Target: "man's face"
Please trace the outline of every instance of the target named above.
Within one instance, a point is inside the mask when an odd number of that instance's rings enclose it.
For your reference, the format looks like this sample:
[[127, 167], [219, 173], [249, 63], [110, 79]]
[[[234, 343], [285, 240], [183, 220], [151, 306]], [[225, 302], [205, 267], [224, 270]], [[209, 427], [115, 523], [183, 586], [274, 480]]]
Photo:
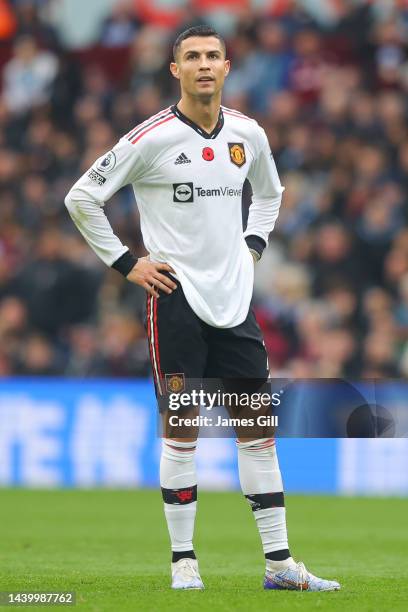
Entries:
[[189, 37], [181, 43], [177, 55], [176, 62], [171, 63], [170, 69], [174, 77], [179, 79], [182, 91], [192, 96], [200, 98], [210, 98], [222, 90], [225, 78], [229, 71], [230, 67], [230, 61], [225, 59], [225, 55], [223, 47], [220, 41], [215, 37], [210, 36], [206, 37], [197, 37]]

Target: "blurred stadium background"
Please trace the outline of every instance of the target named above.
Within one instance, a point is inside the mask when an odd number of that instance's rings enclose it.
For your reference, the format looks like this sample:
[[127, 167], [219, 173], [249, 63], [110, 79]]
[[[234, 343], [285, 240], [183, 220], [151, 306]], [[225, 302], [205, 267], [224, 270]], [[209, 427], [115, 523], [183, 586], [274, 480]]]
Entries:
[[[256, 271], [255, 308], [264, 333], [273, 375], [285, 377], [405, 378], [408, 374], [408, 3], [402, 0], [0, 0], [0, 484], [36, 486], [152, 486], [157, 484], [158, 443], [147, 346], [142, 321], [144, 292], [98, 261], [74, 227], [62, 202], [73, 182], [128, 129], [177, 99], [178, 87], [168, 73], [171, 44], [178, 32], [195, 23], [210, 23], [225, 36], [234, 69], [226, 82], [224, 104], [257, 118], [267, 132], [285, 190], [282, 212], [270, 245]], [[408, 440], [280, 440], [281, 462], [288, 491], [394, 494], [408, 493]], [[237, 488], [233, 441], [201, 440], [201, 485], [212, 488]], [[125, 244], [139, 255], [144, 255], [137, 209], [130, 189], [123, 189], [106, 207], [107, 216]], [[247, 188], [243, 204], [244, 219], [251, 195]]]

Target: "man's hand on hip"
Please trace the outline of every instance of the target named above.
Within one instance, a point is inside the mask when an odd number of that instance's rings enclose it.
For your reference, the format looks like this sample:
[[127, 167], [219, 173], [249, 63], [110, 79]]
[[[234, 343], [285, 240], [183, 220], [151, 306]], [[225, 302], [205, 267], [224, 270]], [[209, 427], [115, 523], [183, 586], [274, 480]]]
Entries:
[[139, 258], [136, 264], [132, 269], [127, 276], [128, 280], [142, 287], [150, 294], [155, 297], [159, 297], [158, 288], [168, 294], [171, 294], [173, 290], [177, 288], [177, 286], [175, 282], [160, 272], [161, 271], [174, 272], [170, 265], [163, 263], [155, 263], [150, 261], [149, 256]]

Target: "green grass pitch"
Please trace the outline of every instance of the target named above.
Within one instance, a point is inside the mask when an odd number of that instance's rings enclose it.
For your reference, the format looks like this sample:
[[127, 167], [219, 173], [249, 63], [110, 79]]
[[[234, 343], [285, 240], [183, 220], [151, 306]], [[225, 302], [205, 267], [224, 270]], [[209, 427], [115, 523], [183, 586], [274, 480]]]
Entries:
[[287, 510], [290, 542], [293, 554], [318, 575], [340, 579], [343, 589], [338, 593], [264, 592], [261, 587], [264, 566], [258, 534], [249, 506], [239, 493], [200, 493], [199, 498], [195, 543], [206, 588], [204, 592], [174, 592], [169, 589], [169, 546], [159, 491], [122, 491], [94, 490], [36, 491], [0, 489], [0, 591], [77, 591], [77, 606], [67, 609], [123, 611], [132, 610], [162, 612], [192, 610], [230, 611], [291, 610], [336, 610], [383, 611], [408, 609], [408, 532], [407, 527], [408, 499], [343, 498], [316, 496], [287, 496]]

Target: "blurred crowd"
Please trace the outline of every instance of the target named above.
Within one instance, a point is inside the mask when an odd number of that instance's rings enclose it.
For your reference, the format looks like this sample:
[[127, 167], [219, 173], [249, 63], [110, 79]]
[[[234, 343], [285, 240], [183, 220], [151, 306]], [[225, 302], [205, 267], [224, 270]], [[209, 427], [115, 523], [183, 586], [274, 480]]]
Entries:
[[[25, 375], [146, 377], [151, 372], [143, 323], [145, 292], [105, 266], [93, 254], [73, 225], [63, 204], [65, 194], [79, 176], [133, 126], [178, 99], [178, 87], [168, 73], [171, 45], [178, 32], [199, 22], [218, 26], [226, 38], [233, 69], [226, 83], [223, 103], [256, 118], [267, 132], [285, 191], [279, 221], [257, 270], [254, 301], [274, 376], [391, 378], [408, 376], [408, 3], [329, 0], [324, 5], [334, 10], [324, 21], [307, 8], [312, 3], [283, 0], [174, 2], [173, 9], [160, 10], [162, 3], [120, 0], [100, 23], [97, 43], [82, 49], [67, 49], [50, 15], [51, 0], [0, 0], [0, 376]], [[119, 237], [138, 255], [145, 254], [140, 232], [139, 216], [129, 187], [115, 195], [104, 210]], [[243, 205], [244, 220], [250, 201], [250, 186], [246, 187]]]

